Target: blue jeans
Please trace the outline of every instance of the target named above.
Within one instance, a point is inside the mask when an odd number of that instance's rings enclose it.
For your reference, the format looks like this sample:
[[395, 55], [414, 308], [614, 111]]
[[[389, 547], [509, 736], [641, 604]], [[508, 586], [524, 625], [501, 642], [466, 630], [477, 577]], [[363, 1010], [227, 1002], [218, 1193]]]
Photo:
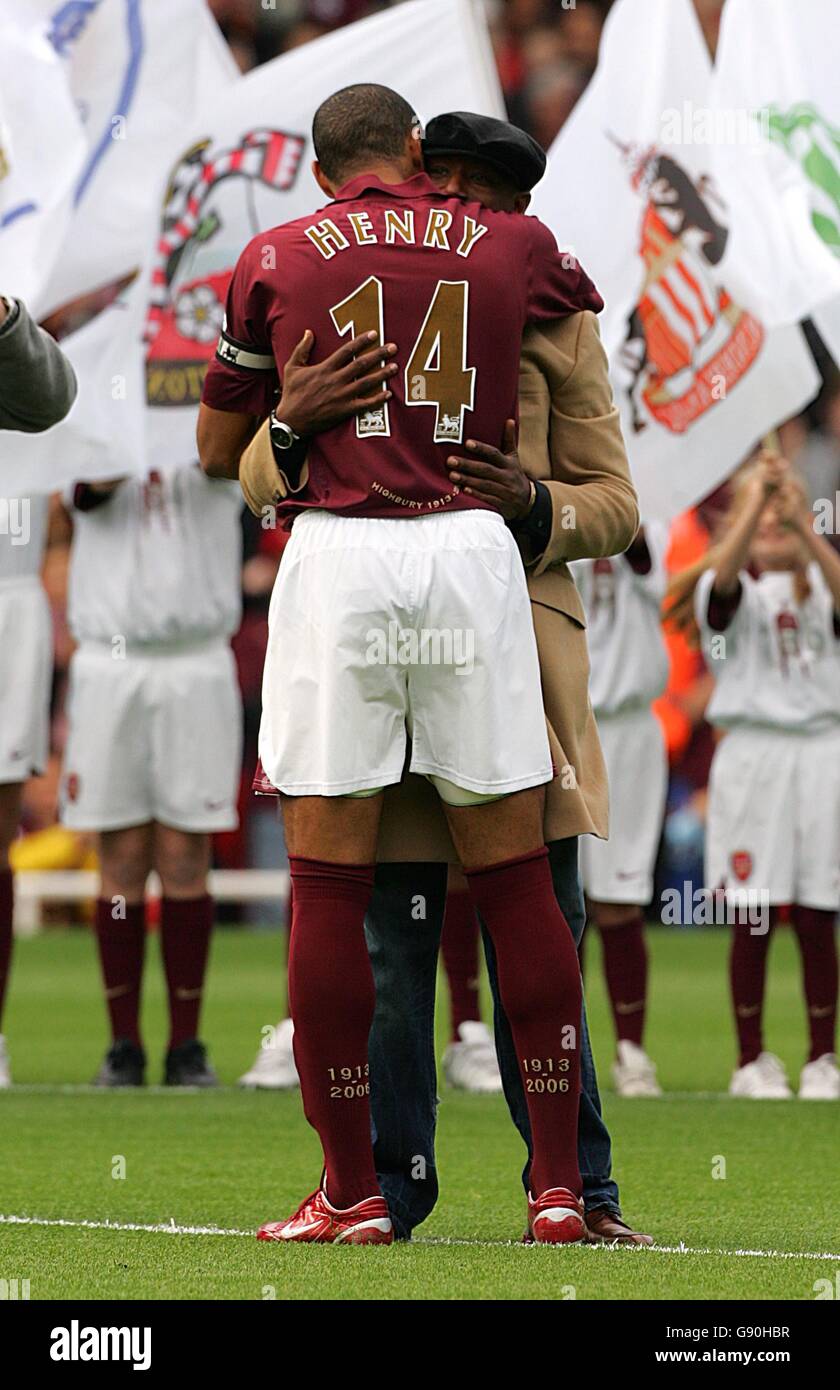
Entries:
[[[376, 983], [376, 1009], [369, 1047], [374, 1152], [379, 1180], [390, 1209], [397, 1237], [405, 1239], [432, 1212], [439, 1190], [435, 1158], [437, 1079], [434, 1049], [434, 1015], [438, 956], [446, 896], [446, 865], [405, 863], [379, 866], [365, 930]], [[620, 1215], [618, 1188], [612, 1179], [610, 1135], [603, 1120], [584, 1007], [582, 1024], [581, 1083], [578, 1147], [586, 1210], [605, 1207]], [[505, 1097], [513, 1120], [529, 1151], [522, 1178], [527, 1191], [531, 1152], [531, 1140], [525, 1096], [509, 1026], [500, 1002], [494, 952], [482, 923], [490, 984], [493, 993], [496, 1043]], [[576, 837], [550, 843], [548, 848], [556, 898], [579, 945], [586, 921], [578, 870]]]

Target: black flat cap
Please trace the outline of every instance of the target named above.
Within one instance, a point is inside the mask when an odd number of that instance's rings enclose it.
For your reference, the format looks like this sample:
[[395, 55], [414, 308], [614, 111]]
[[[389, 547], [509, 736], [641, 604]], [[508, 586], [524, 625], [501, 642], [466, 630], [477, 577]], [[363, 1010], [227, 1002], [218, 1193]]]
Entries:
[[451, 112], [437, 116], [428, 122], [423, 143], [424, 155], [445, 154], [468, 156], [486, 161], [512, 181], [517, 192], [530, 191], [543, 176], [546, 166], [546, 155], [537, 142], [519, 127], [495, 118], [468, 112]]

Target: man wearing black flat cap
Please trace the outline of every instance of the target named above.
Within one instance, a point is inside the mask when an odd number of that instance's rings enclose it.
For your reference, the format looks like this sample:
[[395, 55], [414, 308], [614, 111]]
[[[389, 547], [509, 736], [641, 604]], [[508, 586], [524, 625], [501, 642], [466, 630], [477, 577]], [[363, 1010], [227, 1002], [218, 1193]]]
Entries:
[[546, 156], [540, 145], [526, 132], [507, 122], [495, 118], [467, 112], [452, 112], [435, 117], [429, 122], [424, 141], [424, 165], [431, 178], [430, 161], [448, 157], [464, 163], [481, 165], [473, 172], [480, 182], [491, 170], [500, 176], [513, 195], [515, 212], [524, 212], [530, 199], [530, 192], [543, 176], [546, 168]]
[[[451, 478], [497, 509], [515, 532], [526, 565], [553, 761], [560, 773], [547, 788], [544, 826], [556, 896], [578, 943], [586, 921], [578, 873], [578, 834], [607, 834], [607, 781], [589, 696], [584, 611], [566, 562], [626, 551], [638, 530], [638, 511], [594, 312], [585, 311], [525, 330], [520, 371], [518, 446], [509, 438], [505, 452], [479, 443], [468, 458], [451, 459]], [[437, 1082], [432, 1038], [438, 949], [447, 887], [447, 864], [458, 862], [435, 796], [425, 779], [408, 774], [385, 794], [377, 856], [379, 865], [366, 929], [377, 987], [376, 1017], [370, 1039], [370, 1069], [377, 1172], [398, 1236], [406, 1237], [430, 1214], [439, 1192], [434, 1151]], [[426, 174], [447, 195], [460, 194], [495, 210], [523, 214], [546, 165], [545, 153], [529, 135], [503, 120], [456, 111], [431, 120], [423, 145]], [[588, 1036], [583, 1028], [579, 1154], [589, 1239], [649, 1244], [650, 1240], [624, 1224], [610, 1168], [610, 1139], [603, 1121]], [[292, 417], [303, 436], [328, 427], [349, 389], [330, 360], [308, 367], [306, 347], [286, 367], [277, 418]], [[265, 424], [241, 457], [240, 480], [250, 509], [260, 516], [282, 497], [283, 487]], [[484, 936], [496, 1016], [496, 1041], [505, 1093], [511, 1113], [530, 1150], [527, 1113], [509, 1026], [499, 1003], [493, 948]], [[425, 917], [417, 920], [416, 901], [424, 902]]]

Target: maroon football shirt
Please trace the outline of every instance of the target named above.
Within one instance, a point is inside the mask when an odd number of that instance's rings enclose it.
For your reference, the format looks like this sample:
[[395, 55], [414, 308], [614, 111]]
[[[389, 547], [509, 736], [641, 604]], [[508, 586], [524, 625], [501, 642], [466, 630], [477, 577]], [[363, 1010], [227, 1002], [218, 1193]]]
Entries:
[[267, 416], [276, 386], [275, 371], [254, 369], [261, 361], [283, 365], [307, 328], [314, 332], [313, 363], [331, 355], [343, 339], [374, 329], [398, 346], [399, 372], [388, 382], [394, 396], [382, 407], [362, 414], [312, 439], [308, 448], [309, 480], [305, 490], [281, 504], [287, 514], [314, 506], [346, 515], [409, 517], [485, 505], [451, 485], [445, 460], [470, 437], [500, 447], [506, 419], [516, 418], [521, 341], [524, 325], [603, 307], [601, 297], [576, 261], [559, 253], [551, 232], [534, 217], [486, 210], [479, 203], [441, 194], [422, 173], [400, 185], [387, 185], [371, 174], [357, 177], [342, 188], [335, 201], [311, 215], [256, 236], [244, 250], [233, 275], [227, 302], [226, 335], [207, 374], [202, 399], [213, 408]]

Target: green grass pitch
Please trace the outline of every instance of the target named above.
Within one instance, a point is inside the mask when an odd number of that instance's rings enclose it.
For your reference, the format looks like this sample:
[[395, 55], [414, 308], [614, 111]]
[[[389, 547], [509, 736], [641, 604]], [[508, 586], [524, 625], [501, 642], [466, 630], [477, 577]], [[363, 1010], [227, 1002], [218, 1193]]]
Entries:
[[[88, 932], [51, 932], [17, 945], [6, 1027], [18, 1087], [0, 1095], [0, 1216], [36, 1218], [33, 1224], [0, 1223], [0, 1279], [28, 1280], [31, 1299], [184, 1299], [814, 1299], [820, 1280], [840, 1281], [840, 1174], [836, 1104], [732, 1101], [724, 1096], [732, 1063], [732, 1036], [726, 987], [726, 931], [650, 932], [652, 991], [648, 1044], [668, 1094], [662, 1101], [619, 1101], [610, 1090], [611, 1035], [595, 934], [588, 943], [587, 974], [591, 1024], [626, 1215], [656, 1236], [659, 1250], [525, 1248], [518, 1243], [523, 1229], [522, 1150], [501, 1099], [442, 1091], [439, 1131], [442, 1201], [413, 1244], [386, 1249], [282, 1248], [258, 1244], [251, 1233], [261, 1221], [285, 1215], [318, 1181], [318, 1143], [302, 1117], [299, 1094], [242, 1093], [231, 1084], [252, 1060], [261, 1027], [277, 1020], [283, 993], [278, 935], [218, 930], [203, 1031], [225, 1087], [216, 1093], [85, 1091], [106, 1043], [92, 939]], [[794, 943], [782, 930], [772, 947], [766, 1044], [780, 1053], [794, 1081], [803, 1060], [805, 1023]], [[161, 973], [154, 941], [150, 943], [144, 1018], [151, 1081], [159, 1080], [164, 1031]], [[219, 1228], [203, 1235], [183, 1228]], [[163, 1226], [171, 1231], [120, 1228]]]

